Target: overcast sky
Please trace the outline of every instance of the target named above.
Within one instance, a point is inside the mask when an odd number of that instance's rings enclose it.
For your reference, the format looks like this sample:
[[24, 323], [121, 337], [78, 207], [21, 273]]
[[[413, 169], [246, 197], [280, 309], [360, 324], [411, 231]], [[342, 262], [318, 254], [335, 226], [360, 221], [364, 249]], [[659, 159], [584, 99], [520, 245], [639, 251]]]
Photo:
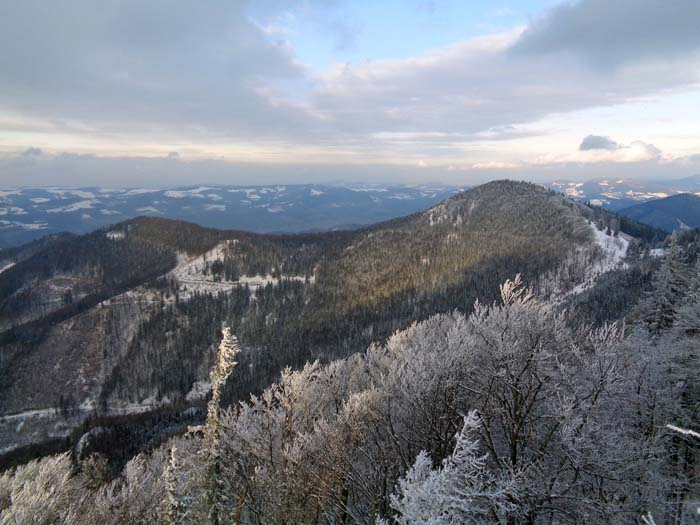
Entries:
[[700, 173], [700, 1], [696, 0], [505, 0], [501, 5], [492, 1], [436, 0], [215, 0], [61, 0], [0, 0], [0, 184], [4, 186], [36, 185], [142, 185], [275, 182], [366, 181], [472, 183], [501, 177], [537, 180], [617, 175], [631, 177], [679, 177]]

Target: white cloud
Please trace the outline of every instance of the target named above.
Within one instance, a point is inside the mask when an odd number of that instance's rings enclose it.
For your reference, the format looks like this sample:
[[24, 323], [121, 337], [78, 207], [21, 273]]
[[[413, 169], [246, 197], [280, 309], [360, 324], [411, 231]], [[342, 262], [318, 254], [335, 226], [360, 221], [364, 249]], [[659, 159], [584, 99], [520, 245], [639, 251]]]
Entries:
[[[93, 129], [126, 130], [171, 129], [185, 125], [189, 134], [206, 129], [213, 133], [271, 135], [306, 118], [303, 112], [270, 97], [273, 81], [302, 77], [304, 70], [284, 44], [270, 40], [248, 17], [249, 0], [226, 2], [179, 2], [176, 6], [167, 0], [143, 2], [137, 0], [94, 2], [90, 0], [70, 0], [58, 3], [27, 0], [0, 4], [0, 62], [3, 72], [3, 88], [0, 92], [0, 110], [14, 110], [29, 118], [53, 119], [57, 122], [80, 122]], [[27, 156], [41, 156], [40, 148], [27, 149]]]
[[593, 65], [606, 68], [613, 68], [649, 60], [673, 61], [679, 58], [685, 59], [689, 53], [696, 53], [700, 47], [700, 32], [697, 27], [700, 16], [700, 3], [695, 0], [594, 0], [581, 0], [576, 2], [564, 2], [530, 24], [515, 48], [515, 52], [528, 55], [557, 54], [569, 54], [581, 57]]
[[472, 169], [510, 169], [517, 168], [522, 165], [518, 163], [509, 162], [495, 161], [489, 161], [487, 162], [482, 162], [476, 163], [471, 166]]
[[620, 148], [619, 144], [608, 137], [604, 136], [588, 135], [582, 141], [579, 147], [579, 151], [594, 150], [614, 150]]
[[[541, 165], [569, 163], [595, 164], [604, 163], [612, 164], [617, 163], [636, 163], [654, 161], [658, 161], [662, 159], [662, 154], [660, 150], [653, 145], [640, 141], [635, 141], [627, 145], [622, 145], [610, 140], [605, 147], [589, 148], [579, 149], [575, 152], [559, 154], [557, 153], [544, 155], [536, 159], [533, 163]], [[611, 147], [612, 143], [616, 146]]]
[[[421, 170], [423, 178], [453, 165], [453, 173], [510, 171], [536, 165], [667, 162], [652, 144], [640, 142], [583, 144], [580, 152], [553, 145], [548, 153], [528, 147], [539, 137], [557, 137], [546, 123], [557, 115], [622, 105], [648, 97], [661, 97], [680, 88], [696, 91], [700, 82], [700, 34], [697, 30], [700, 8], [698, 0], [676, 0], [672, 8], [663, 0], [584, 0], [560, 5], [522, 27], [474, 38], [408, 58], [338, 64], [321, 73], [299, 63], [283, 29], [254, 22], [249, 15], [250, 0], [221, 3], [186, 1], [174, 8], [168, 0], [122, 2], [78, 0], [56, 3], [31, 0], [0, 5], [0, 67], [4, 73], [0, 96], [0, 131], [10, 129], [19, 154], [0, 158], [0, 181], [6, 183], [81, 184], [97, 174], [119, 184], [189, 183], [204, 172], [210, 181], [231, 181], [231, 175], [253, 181], [273, 163], [282, 180], [317, 180], [325, 164], [343, 164], [332, 176], [341, 178], [370, 166], [393, 177], [411, 177], [412, 169]], [[77, 145], [113, 158], [54, 154]], [[220, 160], [189, 162], [205, 157], [240, 161], [243, 172]], [[271, 3], [269, 11], [293, 11], [294, 3]], [[176, 192], [171, 198], [202, 196], [199, 192]], [[644, 138], [668, 151], [667, 145], [650, 136]], [[20, 142], [31, 136], [41, 137], [33, 144]], [[352, 45], [353, 32], [347, 32], [345, 45]]]

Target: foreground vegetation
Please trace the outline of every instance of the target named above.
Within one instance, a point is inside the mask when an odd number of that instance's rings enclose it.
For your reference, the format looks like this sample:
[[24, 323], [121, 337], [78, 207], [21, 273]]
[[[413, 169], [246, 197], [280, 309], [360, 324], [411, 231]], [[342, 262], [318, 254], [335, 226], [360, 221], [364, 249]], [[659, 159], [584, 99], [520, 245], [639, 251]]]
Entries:
[[132, 459], [115, 479], [108, 475], [104, 457], [94, 454], [74, 463], [68, 453], [35, 461], [4, 474], [0, 481], [0, 505], [3, 523], [396, 523], [400, 524], [485, 523], [638, 523], [643, 519], [664, 523], [689, 523], [697, 509], [700, 440], [667, 427], [690, 428], [697, 424], [700, 393], [696, 382], [700, 347], [700, 275], [674, 243], [654, 277], [653, 290], [638, 306], [638, 324], [627, 333], [618, 325], [574, 326], [555, 304], [538, 298], [522, 286], [519, 276], [502, 284], [500, 301], [487, 305], [477, 303], [471, 315], [441, 313], [394, 335], [383, 344], [372, 344], [366, 352], [324, 365], [312, 362], [299, 371], [284, 370], [280, 381], [248, 400], [221, 411], [219, 403], [224, 382], [237, 380], [238, 342], [225, 330], [212, 378], [213, 391], [206, 423]]

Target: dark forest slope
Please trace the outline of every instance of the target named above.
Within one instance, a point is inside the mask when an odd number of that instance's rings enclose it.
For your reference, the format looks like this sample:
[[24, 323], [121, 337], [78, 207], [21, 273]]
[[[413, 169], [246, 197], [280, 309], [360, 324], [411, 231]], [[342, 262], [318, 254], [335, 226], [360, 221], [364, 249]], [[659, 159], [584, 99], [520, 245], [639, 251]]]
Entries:
[[638, 221], [668, 231], [700, 227], [700, 196], [684, 193], [661, 199], [646, 202], [623, 209], [619, 213]]

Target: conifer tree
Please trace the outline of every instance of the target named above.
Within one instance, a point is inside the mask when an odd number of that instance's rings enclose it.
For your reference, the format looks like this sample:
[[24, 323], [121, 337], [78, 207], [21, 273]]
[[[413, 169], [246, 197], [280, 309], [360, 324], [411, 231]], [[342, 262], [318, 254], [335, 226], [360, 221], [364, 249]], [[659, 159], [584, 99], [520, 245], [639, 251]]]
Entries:
[[700, 257], [695, 266], [691, 272], [687, 293], [684, 302], [678, 311], [677, 320], [677, 326], [679, 330], [689, 336], [693, 335], [695, 336], [700, 335]]
[[661, 267], [656, 273], [653, 280], [653, 289], [649, 294], [643, 306], [644, 318], [645, 323], [650, 333], [657, 336], [673, 325], [681, 300], [685, 293], [688, 282], [686, 268], [681, 250], [674, 235], [671, 239], [669, 251], [663, 262]]
[[240, 350], [237, 338], [231, 334], [229, 327], [222, 329], [223, 337], [219, 347], [216, 364], [210, 375], [212, 384], [212, 397], [208, 404], [207, 418], [205, 428], [206, 451], [208, 458], [206, 486], [207, 494], [207, 503], [209, 510], [209, 521], [214, 525], [218, 525], [221, 521], [227, 499], [225, 483], [222, 473], [220, 440], [221, 436], [220, 402], [223, 388], [237, 363], [235, 359]]
[[185, 506], [178, 492], [178, 483], [177, 479], [178, 471], [178, 467], [176, 455], [178, 449], [174, 446], [170, 448], [169, 460], [164, 472], [166, 495], [165, 523], [168, 525], [174, 525], [182, 522], [186, 512]]

